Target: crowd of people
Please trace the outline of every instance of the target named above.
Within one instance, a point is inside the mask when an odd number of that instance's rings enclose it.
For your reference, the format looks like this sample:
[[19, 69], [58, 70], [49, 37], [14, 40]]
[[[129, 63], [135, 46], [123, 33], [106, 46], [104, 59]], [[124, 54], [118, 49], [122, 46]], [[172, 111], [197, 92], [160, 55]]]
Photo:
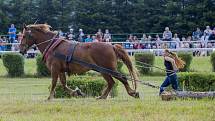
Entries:
[[59, 29], [59, 34], [60, 36], [65, 38], [69, 40], [74, 40], [74, 41], [76, 40], [80, 42], [111, 42], [111, 34], [110, 34], [108, 29], [105, 30], [105, 33], [103, 33], [101, 29], [97, 29], [99, 30], [95, 33], [97, 34], [89, 34], [85, 35], [83, 29], [79, 29], [79, 31], [77, 35], [75, 34], [73, 29], [71, 27], [69, 31], [70, 32], [64, 33], [60, 30]]
[[[210, 26], [206, 26], [205, 30], [201, 32], [200, 28], [196, 28], [196, 29], [190, 36], [184, 37], [179, 38], [178, 34], [176, 33], [173, 34], [170, 30], [169, 27], [166, 27], [162, 35], [160, 34], [155, 35], [155, 36], [143, 34], [142, 37], [138, 37], [131, 34], [128, 37], [124, 42], [122, 42], [123, 47], [127, 49], [150, 49], [177, 48], [215, 48], [215, 41], [211, 41], [215, 39], [215, 27], [211, 30]], [[99, 30], [94, 34], [85, 34], [83, 30], [84, 29], [79, 29], [78, 34], [75, 34], [73, 29], [71, 27], [68, 32], [64, 34], [61, 30], [57, 31], [59, 32], [59, 36], [67, 39], [73, 41], [78, 40], [76, 41], [83, 42], [112, 42], [112, 36], [109, 31], [107, 28], [103, 33], [101, 29], [97, 29]], [[8, 36], [5, 36], [1, 37], [0, 35], [0, 51], [4, 51], [8, 50], [17, 51], [19, 50], [18, 45], [19, 44], [6, 44], [9, 43], [18, 43], [21, 41], [22, 37], [22, 33], [20, 31], [17, 35], [17, 31], [13, 23], [11, 25], [8, 30]]]
[[[0, 36], [0, 51], [18, 51], [19, 49], [19, 47], [18, 42], [19, 44], [22, 38], [22, 34], [20, 31], [18, 34], [14, 24], [10, 24], [12, 25], [8, 28], [8, 35], [4, 36]], [[7, 44], [9, 43], [16, 43], [12, 45], [11, 44]]]
[[182, 36], [180, 39], [177, 33], [176, 33], [173, 35], [169, 28], [170, 27], [166, 27], [163, 33], [162, 39], [158, 34], [154, 37], [153, 37], [150, 35], [149, 34], [147, 38], [147, 35], [145, 34], [144, 33], [140, 39], [138, 39], [137, 36], [129, 35], [128, 40], [127, 38], [126, 42], [129, 42], [124, 44], [124, 47], [128, 49], [153, 49], [172, 48], [170, 49], [179, 48], [214, 48], [215, 46], [215, 41], [212, 40], [215, 40], [215, 26], [212, 31], [212, 29], [210, 29], [210, 26], [206, 26], [206, 29], [202, 32], [198, 27], [192, 34], [192, 35], [186, 37]]

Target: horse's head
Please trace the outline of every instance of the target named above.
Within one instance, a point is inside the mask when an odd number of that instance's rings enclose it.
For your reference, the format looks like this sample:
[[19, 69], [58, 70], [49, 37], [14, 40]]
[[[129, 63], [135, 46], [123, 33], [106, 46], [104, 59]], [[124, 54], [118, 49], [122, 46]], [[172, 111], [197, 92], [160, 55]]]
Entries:
[[50, 26], [46, 24], [35, 24], [31, 25], [27, 25], [29, 26], [24, 25], [23, 28], [23, 35], [20, 45], [20, 52], [21, 54], [25, 54], [28, 50], [33, 44], [38, 44], [40, 40], [44, 39], [43, 38], [43, 36], [44, 34], [42, 33], [47, 33], [45, 32], [50, 31]]

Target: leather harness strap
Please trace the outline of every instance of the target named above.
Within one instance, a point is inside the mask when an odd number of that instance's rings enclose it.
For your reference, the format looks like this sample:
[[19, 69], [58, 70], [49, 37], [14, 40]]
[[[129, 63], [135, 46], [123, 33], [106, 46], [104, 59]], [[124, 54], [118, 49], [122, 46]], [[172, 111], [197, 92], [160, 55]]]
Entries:
[[68, 55], [66, 57], [66, 62], [69, 63], [72, 61], [75, 50], [78, 44], [79, 43], [72, 43], [70, 48], [68, 50]]
[[72, 61], [75, 50], [76, 46], [77, 48], [78, 43], [73, 43], [72, 43], [70, 48], [69, 46], [68, 53], [68, 54], [65, 59], [67, 66], [66, 67], [66, 71], [68, 74], [69, 76], [71, 72], [69, 68], [69, 63], [73, 62]]
[[[65, 61], [68, 64], [73, 62], [82, 66], [87, 67], [93, 70], [98, 72], [107, 74], [111, 75], [115, 77], [121, 77], [127, 79], [126, 76], [116, 71], [114, 71], [110, 69], [99, 66], [95, 64], [93, 64], [83, 61], [82, 60], [78, 58], [73, 56], [75, 49], [77, 45], [78, 44], [72, 44], [71, 48], [69, 48], [68, 53], [69, 51], [69, 55], [66, 55], [59, 52], [55, 52], [54, 55], [55, 57]], [[68, 74], [70, 73], [69, 69], [69, 65], [67, 65], [67, 70], [65, 70], [69, 73]]]

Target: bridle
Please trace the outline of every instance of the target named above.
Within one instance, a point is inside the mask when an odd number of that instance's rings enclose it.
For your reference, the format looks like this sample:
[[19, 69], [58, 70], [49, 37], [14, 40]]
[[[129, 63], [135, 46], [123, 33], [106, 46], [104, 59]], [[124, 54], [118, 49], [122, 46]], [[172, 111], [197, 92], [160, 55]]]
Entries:
[[59, 33], [55, 34], [52, 38], [44, 41], [37, 44], [33, 36], [31, 35], [30, 34], [30, 30], [27, 35], [27, 40], [31, 40], [30, 39], [34, 42], [33, 43], [30, 47], [28, 44], [20, 44], [20, 45], [25, 47], [25, 51], [30, 50], [28, 49], [34, 48], [40, 45], [44, 44], [53, 40], [59, 35]]

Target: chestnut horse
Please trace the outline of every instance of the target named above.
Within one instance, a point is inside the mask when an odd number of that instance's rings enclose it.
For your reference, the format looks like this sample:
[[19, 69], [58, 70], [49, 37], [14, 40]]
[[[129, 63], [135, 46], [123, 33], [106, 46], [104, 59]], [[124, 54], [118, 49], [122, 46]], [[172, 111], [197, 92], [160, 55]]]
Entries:
[[[73, 54], [73, 57], [77, 57], [83, 61], [92, 64], [115, 71], [117, 71], [117, 60], [120, 59], [126, 64], [134, 83], [134, 89], [131, 89], [128, 82], [125, 78], [119, 77], [115, 77], [109, 74], [101, 73], [102, 77], [107, 81], [107, 85], [102, 94], [98, 99], [106, 99], [115, 82], [112, 77], [117, 79], [124, 84], [126, 90], [129, 95], [136, 98], [139, 97], [139, 93], [136, 90], [136, 84], [137, 76], [135, 70], [127, 53], [119, 44], [114, 46], [109, 44], [96, 42], [94, 43], [78, 43]], [[56, 48], [51, 51], [46, 59], [46, 65], [51, 72], [52, 82], [50, 93], [48, 100], [53, 99], [54, 97], [55, 89], [58, 78], [59, 78], [64, 89], [66, 91], [71, 95], [76, 96], [77, 92], [71, 89], [67, 86], [66, 79], [66, 75], [65, 73], [68, 68], [71, 74], [78, 74], [86, 72], [92, 69], [89, 68], [76, 63], [72, 62], [68, 64], [65, 61], [55, 57], [53, 54], [55, 52], [59, 52], [67, 54], [68, 50], [74, 43], [68, 41], [62, 38], [57, 38], [63, 40]], [[36, 45], [40, 52], [44, 54], [44, 52], [53, 40], [56, 39], [56, 32], [50, 30], [50, 26], [46, 24], [36, 24], [32, 25], [24, 26], [23, 33], [23, 38], [20, 45], [20, 53], [24, 54], [32, 45]]]

